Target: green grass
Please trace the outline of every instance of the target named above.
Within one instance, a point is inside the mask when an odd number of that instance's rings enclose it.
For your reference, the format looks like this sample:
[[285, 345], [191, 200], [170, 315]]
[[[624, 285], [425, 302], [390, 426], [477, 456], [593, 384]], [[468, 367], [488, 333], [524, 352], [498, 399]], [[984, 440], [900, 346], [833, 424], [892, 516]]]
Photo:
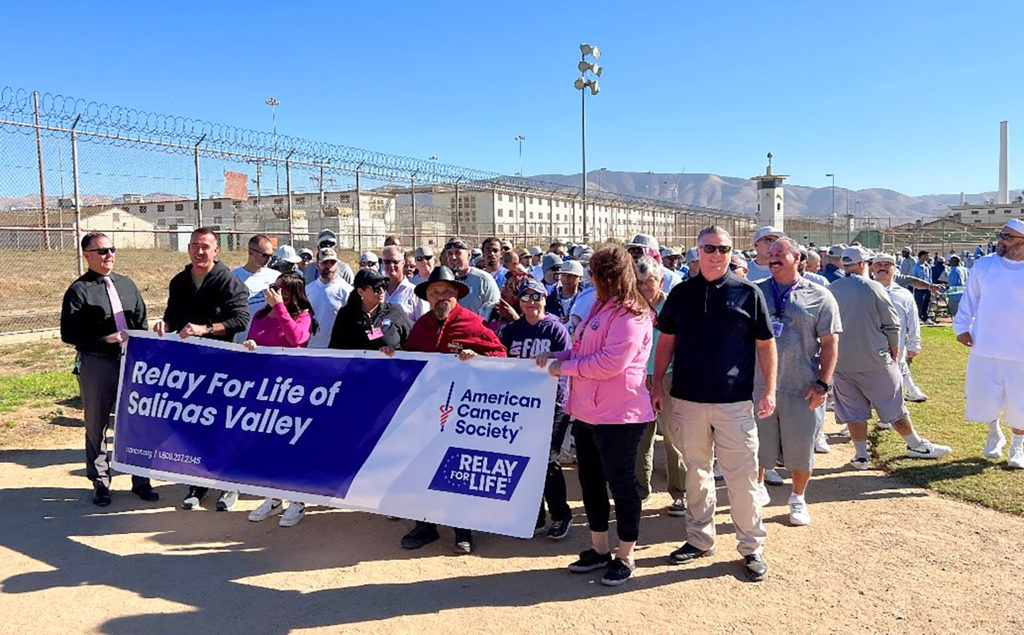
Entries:
[[[999, 510], [1024, 516], [1024, 471], [1007, 469], [1005, 458], [997, 461], [984, 458], [982, 453], [987, 435], [986, 425], [965, 421], [964, 380], [968, 350], [956, 341], [950, 327], [922, 328], [923, 351], [910, 367], [915, 381], [929, 396], [928, 402], [909, 405], [913, 423], [919, 434], [935, 442], [949, 445], [954, 449], [952, 454], [935, 463], [904, 458], [905, 444], [895, 432], [874, 429], [872, 436], [874, 448], [882, 465], [894, 476], [907, 482]], [[1008, 439], [1011, 431], [1004, 427]]]
[[51, 404], [77, 398], [78, 392], [77, 382], [71, 371], [74, 353], [72, 348], [54, 339], [20, 344], [6, 345], [0, 350], [0, 412], [7, 412], [23, 407], [33, 407]]

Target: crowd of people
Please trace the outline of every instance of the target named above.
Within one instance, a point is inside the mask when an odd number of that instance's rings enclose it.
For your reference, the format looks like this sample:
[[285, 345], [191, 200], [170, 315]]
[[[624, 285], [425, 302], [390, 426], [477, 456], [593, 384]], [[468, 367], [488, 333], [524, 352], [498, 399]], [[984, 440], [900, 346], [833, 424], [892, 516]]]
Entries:
[[[874, 253], [860, 245], [803, 246], [774, 227], [759, 228], [747, 253], [739, 251], [728, 231], [713, 225], [702, 230], [691, 250], [663, 249], [654, 236], [639, 234], [624, 245], [591, 246], [554, 243], [517, 250], [507, 241], [489, 237], [477, 249], [455, 236], [436, 252], [429, 244], [407, 250], [391, 236], [380, 253], [362, 252], [355, 270], [339, 258], [336, 234], [321, 231], [312, 250], [277, 245], [265, 234], [249, 239], [246, 263], [232, 270], [219, 260], [218, 234], [205, 227], [191, 233], [188, 265], [169, 281], [166, 309], [153, 331], [232, 342], [250, 351], [265, 346], [394, 351], [532, 359], [558, 379], [548, 465], [535, 528], [552, 540], [565, 538], [573, 522], [562, 465], [575, 460], [592, 545], [567, 567], [576, 574], [602, 570], [601, 583], [618, 586], [633, 576], [642, 507], [650, 498], [655, 437], [662, 434], [671, 502], [665, 513], [685, 518], [685, 542], [669, 556], [673, 563], [688, 563], [715, 553], [716, 480], [724, 480], [745, 574], [752, 582], [765, 579], [765, 532], [760, 509], [770, 501], [766, 486], [785, 483], [777, 468], [785, 467], [790, 477], [789, 520], [796, 527], [812, 522], [806, 497], [816, 454], [831, 451], [822, 429], [829, 408], [853, 442], [852, 468], [869, 468], [868, 423], [876, 411], [880, 428], [892, 429], [905, 440], [907, 457], [933, 461], [952, 451], [919, 435], [905, 402], [928, 399], [911, 377], [910, 362], [921, 353], [920, 329], [933, 296], [957, 289], [957, 304], [948, 303], [958, 341], [971, 348], [966, 381], [967, 418], [990, 426], [984, 455], [999, 460], [1005, 444], [1000, 417], [1012, 428], [1009, 467], [1024, 468], [1024, 398], [1018, 386], [1024, 385], [1024, 223], [1013, 219], [1000, 231], [989, 254], [953, 254], [945, 264], [926, 252]], [[90, 232], [81, 240], [88, 271], [65, 292], [61, 320], [61, 339], [77, 348], [76, 368], [85, 414], [87, 472], [96, 506], [111, 503], [109, 458], [105, 440], [117, 392], [119, 361], [127, 330], [148, 328], [146, 305], [132, 279], [113, 272], [116, 249], [108, 235]], [[279, 525], [289, 528], [304, 519], [305, 503], [268, 498], [247, 515], [253, 523], [279, 516]], [[417, 549], [439, 539], [438, 526], [420, 521], [401, 540], [402, 548]], [[147, 479], [132, 476], [132, 492], [147, 502], [160, 498]], [[454, 528], [456, 553], [472, 553], [475, 541], [470, 529]], [[209, 492], [191, 485], [180, 507], [199, 509]], [[214, 508], [227, 512], [237, 504], [238, 492], [220, 492]], [[611, 504], [615, 506], [617, 546], [609, 538]]]

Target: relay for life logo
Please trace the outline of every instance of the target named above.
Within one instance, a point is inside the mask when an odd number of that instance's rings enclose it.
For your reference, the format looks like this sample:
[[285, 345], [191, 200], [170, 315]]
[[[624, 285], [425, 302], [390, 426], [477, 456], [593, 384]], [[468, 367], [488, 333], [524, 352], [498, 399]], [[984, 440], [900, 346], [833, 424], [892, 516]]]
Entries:
[[455, 447], [450, 447], [446, 453], [429, 486], [431, 490], [509, 501], [512, 496], [529, 462], [529, 457]]

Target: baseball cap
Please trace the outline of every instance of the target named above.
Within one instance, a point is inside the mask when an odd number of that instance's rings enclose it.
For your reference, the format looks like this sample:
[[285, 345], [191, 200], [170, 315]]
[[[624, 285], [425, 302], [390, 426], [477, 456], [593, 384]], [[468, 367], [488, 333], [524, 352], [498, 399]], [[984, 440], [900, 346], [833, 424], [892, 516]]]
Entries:
[[657, 251], [659, 248], [658, 240], [653, 236], [645, 234], [636, 234], [630, 242], [626, 244], [627, 247], [635, 245], [639, 246], [650, 247]]
[[416, 248], [414, 254], [415, 257], [434, 257], [434, 252], [430, 246], [425, 245]]
[[547, 254], [543, 256], [542, 265], [542, 271], [545, 272], [552, 268], [559, 269], [563, 263], [563, 260], [556, 254]]
[[336, 235], [333, 231], [324, 229], [320, 232], [317, 237], [317, 243], [318, 245], [326, 240], [329, 240], [337, 244], [337, 239]]
[[1017, 232], [1024, 235], [1024, 222], [1018, 219], [1010, 219], [1004, 224], [1004, 229], [1009, 229]]
[[473, 248], [472, 250], [471, 248], [471, 253], [472, 257], [476, 258], [482, 256], [482, 250], [478, 248]]
[[273, 255], [277, 260], [287, 262], [292, 264], [296, 264], [302, 261], [302, 260], [291, 245], [282, 245], [276, 249]]
[[681, 256], [682, 255], [680, 251], [671, 247], [667, 246], [662, 248], [660, 254], [663, 259], [669, 257]]
[[542, 255], [544, 253], [540, 246], [533, 246], [529, 248], [529, 254], [532, 256]]
[[537, 292], [547, 296], [547, 290], [544, 284], [530, 276], [525, 279], [518, 289], [519, 294], [521, 295], [528, 292]]
[[699, 260], [699, 253], [697, 248], [690, 248], [686, 253], [686, 261], [687, 263]]
[[877, 253], [872, 257], [871, 261], [872, 263], [879, 262], [889, 262], [893, 264], [897, 263], [894, 255], [887, 253]]
[[304, 259], [304, 256], [309, 256], [310, 260], [311, 259], [315, 258], [315, 254], [310, 249], [306, 248], [302, 248], [297, 252], [300, 258]]
[[862, 248], [858, 246], [853, 246], [843, 249], [841, 257], [841, 261], [844, 265], [855, 264], [865, 261], [869, 254]]
[[584, 273], [583, 266], [580, 261], [574, 260], [568, 260], [563, 262], [560, 268], [560, 274], [567, 274], [582, 277]]
[[332, 248], [328, 247], [324, 247], [319, 250], [317, 260], [319, 262], [324, 262], [329, 260], [338, 261], [337, 252]]
[[841, 244], [837, 244], [829, 247], [828, 252], [829, 257], [837, 258], [841, 258], [846, 247], [845, 245]]
[[380, 261], [378, 257], [375, 253], [367, 251], [369, 252], [363, 252], [360, 256], [360, 264], [376, 264]]
[[353, 288], [371, 287], [388, 281], [387, 276], [373, 269], [363, 269], [356, 273], [353, 282]]
[[768, 236], [773, 236], [777, 238], [783, 237], [785, 234], [779, 229], [772, 226], [765, 226], [758, 229], [755, 235], [754, 241], [755, 243]]
[[577, 261], [584, 265], [588, 264], [592, 257], [594, 252], [592, 248], [588, 246], [584, 246], [578, 250], [579, 252], [576, 257]]

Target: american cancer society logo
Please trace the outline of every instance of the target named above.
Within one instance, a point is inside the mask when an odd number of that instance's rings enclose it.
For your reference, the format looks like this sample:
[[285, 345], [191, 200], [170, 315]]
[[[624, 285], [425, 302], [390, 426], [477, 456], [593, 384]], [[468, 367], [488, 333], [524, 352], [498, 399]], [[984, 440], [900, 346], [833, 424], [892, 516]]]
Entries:
[[531, 410], [540, 410], [543, 406], [542, 399], [534, 395], [517, 393], [510, 390], [495, 392], [468, 388], [455, 394], [456, 383], [451, 381], [445, 402], [439, 406], [439, 420], [440, 432], [444, 431], [450, 417], [454, 416], [454, 430], [456, 434], [501, 440], [513, 445], [523, 428], [521, 418], [525, 419]]
[[453, 392], [455, 386], [455, 382], [451, 382], [446, 401], [444, 404], [439, 407], [440, 413], [440, 430], [443, 431], [449, 417], [454, 410], [454, 406], [451, 405], [451, 400]]
[[512, 496], [522, 476], [529, 461], [529, 457], [455, 447], [450, 447], [446, 453], [428, 488], [432, 490], [509, 501]]

